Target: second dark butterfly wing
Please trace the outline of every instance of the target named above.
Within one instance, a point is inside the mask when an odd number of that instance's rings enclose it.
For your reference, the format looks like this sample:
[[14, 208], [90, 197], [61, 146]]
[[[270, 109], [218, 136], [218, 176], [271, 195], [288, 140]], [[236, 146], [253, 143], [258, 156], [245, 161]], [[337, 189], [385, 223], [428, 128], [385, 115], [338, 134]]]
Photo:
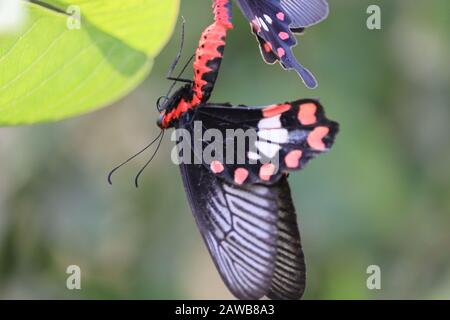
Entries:
[[299, 299], [303, 294], [305, 286], [305, 265], [296, 218], [295, 210], [291, 199], [289, 185], [285, 177], [272, 186], [258, 185], [249, 185], [237, 186], [215, 176], [202, 165], [182, 164], [180, 167], [186, 193], [197, 224], [215, 264], [223, 280], [231, 292], [239, 299], [257, 299], [267, 296], [273, 299]]
[[266, 62], [271, 63], [279, 61], [284, 68], [289, 70], [292, 69], [297, 71], [307, 87], [314, 88], [318, 85], [311, 72], [299, 63], [293, 54], [292, 49], [297, 43], [294, 35], [291, 30], [292, 20], [283, 7], [280, 0], [236, 0], [242, 11], [250, 23], [253, 31], [257, 37], [260, 44], [262, 54]]
[[318, 23], [326, 19], [329, 13], [329, 8], [328, 4], [326, 0], [281, 0], [281, 5], [284, 10], [289, 16], [291, 20], [290, 28], [293, 29], [304, 28]]

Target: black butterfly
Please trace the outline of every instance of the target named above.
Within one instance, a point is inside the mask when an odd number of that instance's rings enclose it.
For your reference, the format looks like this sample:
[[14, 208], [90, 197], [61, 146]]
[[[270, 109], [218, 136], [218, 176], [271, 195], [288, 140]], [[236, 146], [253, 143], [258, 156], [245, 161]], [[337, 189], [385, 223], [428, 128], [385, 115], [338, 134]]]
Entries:
[[[299, 299], [303, 295], [306, 279], [304, 258], [296, 215], [287, 178], [287, 172], [301, 169], [314, 157], [330, 149], [338, 132], [338, 124], [327, 119], [319, 102], [311, 98], [261, 107], [233, 106], [229, 104], [213, 104], [208, 102], [216, 80], [224, 52], [227, 30], [232, 29], [230, 0], [214, 0], [215, 22], [203, 32], [194, 57], [194, 80], [188, 80], [169, 77], [169, 79], [188, 83], [172, 94], [163, 97], [165, 102], [158, 101], [158, 109], [162, 112], [157, 125], [162, 129], [161, 133], [145, 150], [157, 140], [161, 143], [164, 130], [171, 128], [177, 129], [177, 144], [181, 158], [191, 160], [180, 163], [181, 174], [190, 205], [198, 226], [220, 275], [232, 293], [239, 299], [257, 299], [265, 296], [275, 299]], [[236, 150], [234, 140], [227, 135], [228, 130], [253, 133], [255, 139], [244, 140], [244, 150]], [[212, 130], [227, 139], [218, 143], [207, 138], [204, 133]], [[143, 152], [142, 151], [111, 171], [110, 175], [121, 166]], [[204, 157], [206, 150], [212, 151], [209, 160]], [[225, 161], [232, 152], [232, 161]], [[183, 148], [187, 139], [188, 149]], [[179, 54], [171, 70], [179, 59]]]
[[[232, 28], [230, 3], [226, 0], [216, 0], [214, 4], [215, 22], [203, 32], [195, 56], [193, 81], [181, 87], [160, 106], [161, 114], [158, 124], [164, 130], [169, 128], [184, 129], [176, 131], [189, 133], [189, 145], [201, 144], [199, 149], [193, 147], [188, 151], [193, 163], [180, 163], [180, 169], [189, 202], [199, 228], [220, 275], [232, 293], [239, 299], [256, 299], [266, 296], [275, 299], [300, 299], [305, 289], [305, 264], [295, 212], [287, 179], [287, 171], [302, 169], [310, 159], [331, 148], [338, 130], [338, 124], [327, 119], [319, 101], [308, 99], [262, 107], [233, 106], [229, 104], [210, 104], [208, 100], [217, 77], [224, 50], [227, 30]], [[253, 130], [259, 140], [247, 145], [243, 153], [236, 155], [245, 161], [229, 164], [224, 162], [230, 141], [222, 142], [218, 148], [214, 147], [212, 159], [206, 162], [202, 153], [214, 143], [202, 137], [194, 138], [198, 127], [202, 134], [211, 128], [226, 136], [227, 129], [240, 130]], [[176, 143], [180, 143], [187, 138], [179, 134]]]
[[293, 54], [292, 49], [297, 43], [294, 33], [302, 33], [305, 28], [318, 23], [323, 20], [328, 16], [329, 10], [328, 4], [326, 0], [236, 0], [243, 13], [250, 23], [253, 32], [256, 36], [260, 45], [261, 52], [263, 57], [266, 62], [272, 64], [279, 61], [284, 68], [296, 70], [303, 80], [306, 86], [313, 89], [317, 86], [317, 82], [311, 72], [302, 66], [297, 60]]

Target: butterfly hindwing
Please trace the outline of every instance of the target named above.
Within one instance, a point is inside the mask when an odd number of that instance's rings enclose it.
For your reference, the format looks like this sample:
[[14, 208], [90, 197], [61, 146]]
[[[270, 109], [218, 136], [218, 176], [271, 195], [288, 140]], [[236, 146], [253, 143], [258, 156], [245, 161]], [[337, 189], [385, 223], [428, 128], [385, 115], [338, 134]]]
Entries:
[[266, 295], [272, 299], [299, 299], [303, 294], [305, 287], [306, 277], [304, 256], [302, 248], [297, 217], [291, 196], [290, 187], [285, 176], [276, 184], [278, 199], [278, 212], [277, 229], [278, 233], [277, 244], [277, 253], [275, 261], [275, 265], [270, 292]]
[[252, 26], [252, 33], [256, 36], [259, 46], [261, 54], [264, 60], [267, 64], [273, 64], [280, 60], [279, 59], [278, 57], [272, 49], [272, 45], [268, 42], [258, 35], [258, 32], [255, 26]]
[[198, 226], [219, 273], [229, 289], [239, 299], [258, 299], [266, 295], [276, 299], [300, 299], [303, 293], [305, 284], [305, 267], [296, 218], [286, 177], [272, 186], [247, 184], [242, 186], [237, 186], [214, 175], [202, 165], [188, 164], [181, 164], [180, 168], [187, 195]]
[[259, 42], [262, 54], [266, 62], [272, 63], [278, 60], [285, 69], [293, 69], [297, 71], [307, 87], [314, 88], [318, 85], [311, 72], [301, 65], [293, 55], [292, 48], [298, 43], [290, 27], [292, 23], [292, 19], [286, 12], [279, 0], [237, 0], [239, 6], [246, 17], [250, 21], [251, 27]]
[[284, 10], [289, 16], [291, 20], [290, 28], [295, 29], [308, 27], [318, 23], [326, 19], [329, 13], [329, 8], [328, 4], [326, 0], [281, 0], [281, 5]]
[[[191, 122], [187, 125], [190, 131], [194, 131], [193, 126], [201, 127], [203, 134], [192, 137], [192, 145], [201, 144], [204, 152], [202, 164], [213, 173], [231, 183], [237, 184], [252, 183], [272, 184], [280, 179], [286, 172], [301, 169], [314, 157], [330, 149], [338, 131], [338, 123], [328, 120], [325, 116], [323, 108], [318, 101], [311, 99], [304, 99], [292, 102], [262, 107], [254, 107], [206, 104], [195, 110]], [[213, 129], [222, 135], [226, 141], [217, 141], [209, 136], [203, 135], [209, 129]], [[210, 154], [210, 148], [215, 151], [215, 156], [205, 157]]]

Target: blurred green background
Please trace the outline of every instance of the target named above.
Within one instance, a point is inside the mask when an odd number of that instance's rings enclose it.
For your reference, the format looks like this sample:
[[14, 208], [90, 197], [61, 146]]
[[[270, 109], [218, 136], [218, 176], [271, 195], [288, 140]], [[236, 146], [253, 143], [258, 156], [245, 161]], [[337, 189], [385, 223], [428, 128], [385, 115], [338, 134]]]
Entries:
[[[295, 51], [300, 61], [314, 72], [320, 87], [313, 91], [306, 89], [295, 73], [284, 72], [279, 66], [268, 66], [263, 63], [253, 36], [237, 7], [234, 11], [235, 29], [230, 32], [222, 69], [211, 101], [263, 105], [306, 97], [320, 97], [330, 118], [341, 122], [341, 132], [332, 152], [313, 161], [304, 171], [290, 175], [290, 180], [299, 218], [308, 271], [306, 299], [413, 299], [450, 298], [450, 74], [450, 2], [446, 0], [338, 0], [331, 0], [331, 17], [306, 32]], [[157, 157], [146, 171], [139, 189], [134, 188], [132, 180], [147, 158], [143, 157], [117, 173], [112, 187], [107, 184], [106, 175], [111, 168], [138, 150], [157, 134], [155, 100], [165, 93], [170, 83], [165, 80], [165, 73], [177, 52], [180, 40], [179, 26], [171, 41], [158, 58], [152, 74], [138, 89], [113, 106], [91, 114], [57, 123], [0, 129], [0, 298], [190, 298], [231, 298], [209, 258], [188, 206], [177, 167], [170, 162], [171, 142], [167, 137]], [[212, 20], [209, 0], [183, 0], [181, 11], [187, 22], [185, 59], [195, 50], [200, 33]], [[382, 31], [369, 31], [366, 26], [366, 9], [372, 3], [382, 7]], [[82, 268], [82, 290], [69, 291], [66, 287], [66, 267], [72, 263]], [[379, 264], [382, 274], [382, 290], [366, 289], [366, 267]]]

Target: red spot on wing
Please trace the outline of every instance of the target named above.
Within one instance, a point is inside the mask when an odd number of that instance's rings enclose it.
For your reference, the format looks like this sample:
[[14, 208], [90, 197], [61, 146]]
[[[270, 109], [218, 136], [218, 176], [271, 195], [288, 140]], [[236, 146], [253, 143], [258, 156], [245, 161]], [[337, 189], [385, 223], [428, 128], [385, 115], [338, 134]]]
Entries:
[[281, 40], [285, 40], [289, 39], [289, 34], [285, 32], [280, 32], [278, 35]]
[[280, 21], [284, 21], [285, 19], [285, 14], [282, 12], [278, 12], [276, 15], [276, 16]]
[[284, 49], [280, 47], [280, 48], [277, 49], [277, 53], [279, 57], [280, 58], [284, 57], [286, 53]]
[[321, 127], [317, 127], [312, 131], [310, 132], [308, 136], [307, 141], [310, 147], [317, 150], [322, 151], [326, 150], [326, 147], [324, 141], [323, 143], [323, 138], [325, 138], [329, 132], [329, 128], [328, 127], [320, 126]]
[[261, 26], [257, 19], [253, 19], [255, 20], [252, 20], [251, 24], [253, 29], [254, 29], [255, 33], [257, 33], [261, 31]]
[[215, 160], [211, 162], [210, 167], [212, 172], [216, 174], [222, 173], [224, 171], [224, 167], [223, 164], [219, 161]]
[[272, 52], [272, 46], [269, 42], [265, 42], [264, 45], [264, 51], [268, 53]]
[[287, 167], [292, 169], [300, 167], [299, 166], [301, 157], [302, 157], [303, 152], [300, 150], [293, 150], [288, 153], [285, 158], [285, 163]]
[[270, 179], [274, 174], [276, 170], [276, 166], [274, 164], [270, 163], [265, 163], [267, 164], [262, 165], [260, 169], [259, 176], [261, 180], [265, 181], [269, 181]]
[[313, 103], [308, 103], [300, 105], [298, 114], [298, 118], [299, 122], [303, 125], [311, 125], [317, 122], [316, 114], [317, 110], [317, 106]]
[[274, 117], [275, 116], [283, 113], [289, 110], [290, 110], [291, 106], [290, 104], [282, 104], [280, 105], [275, 105], [269, 106], [263, 109], [263, 116], [266, 118]]
[[244, 183], [247, 178], [249, 174], [248, 170], [244, 168], [237, 168], [234, 173], [234, 180], [236, 184], [240, 185]]

